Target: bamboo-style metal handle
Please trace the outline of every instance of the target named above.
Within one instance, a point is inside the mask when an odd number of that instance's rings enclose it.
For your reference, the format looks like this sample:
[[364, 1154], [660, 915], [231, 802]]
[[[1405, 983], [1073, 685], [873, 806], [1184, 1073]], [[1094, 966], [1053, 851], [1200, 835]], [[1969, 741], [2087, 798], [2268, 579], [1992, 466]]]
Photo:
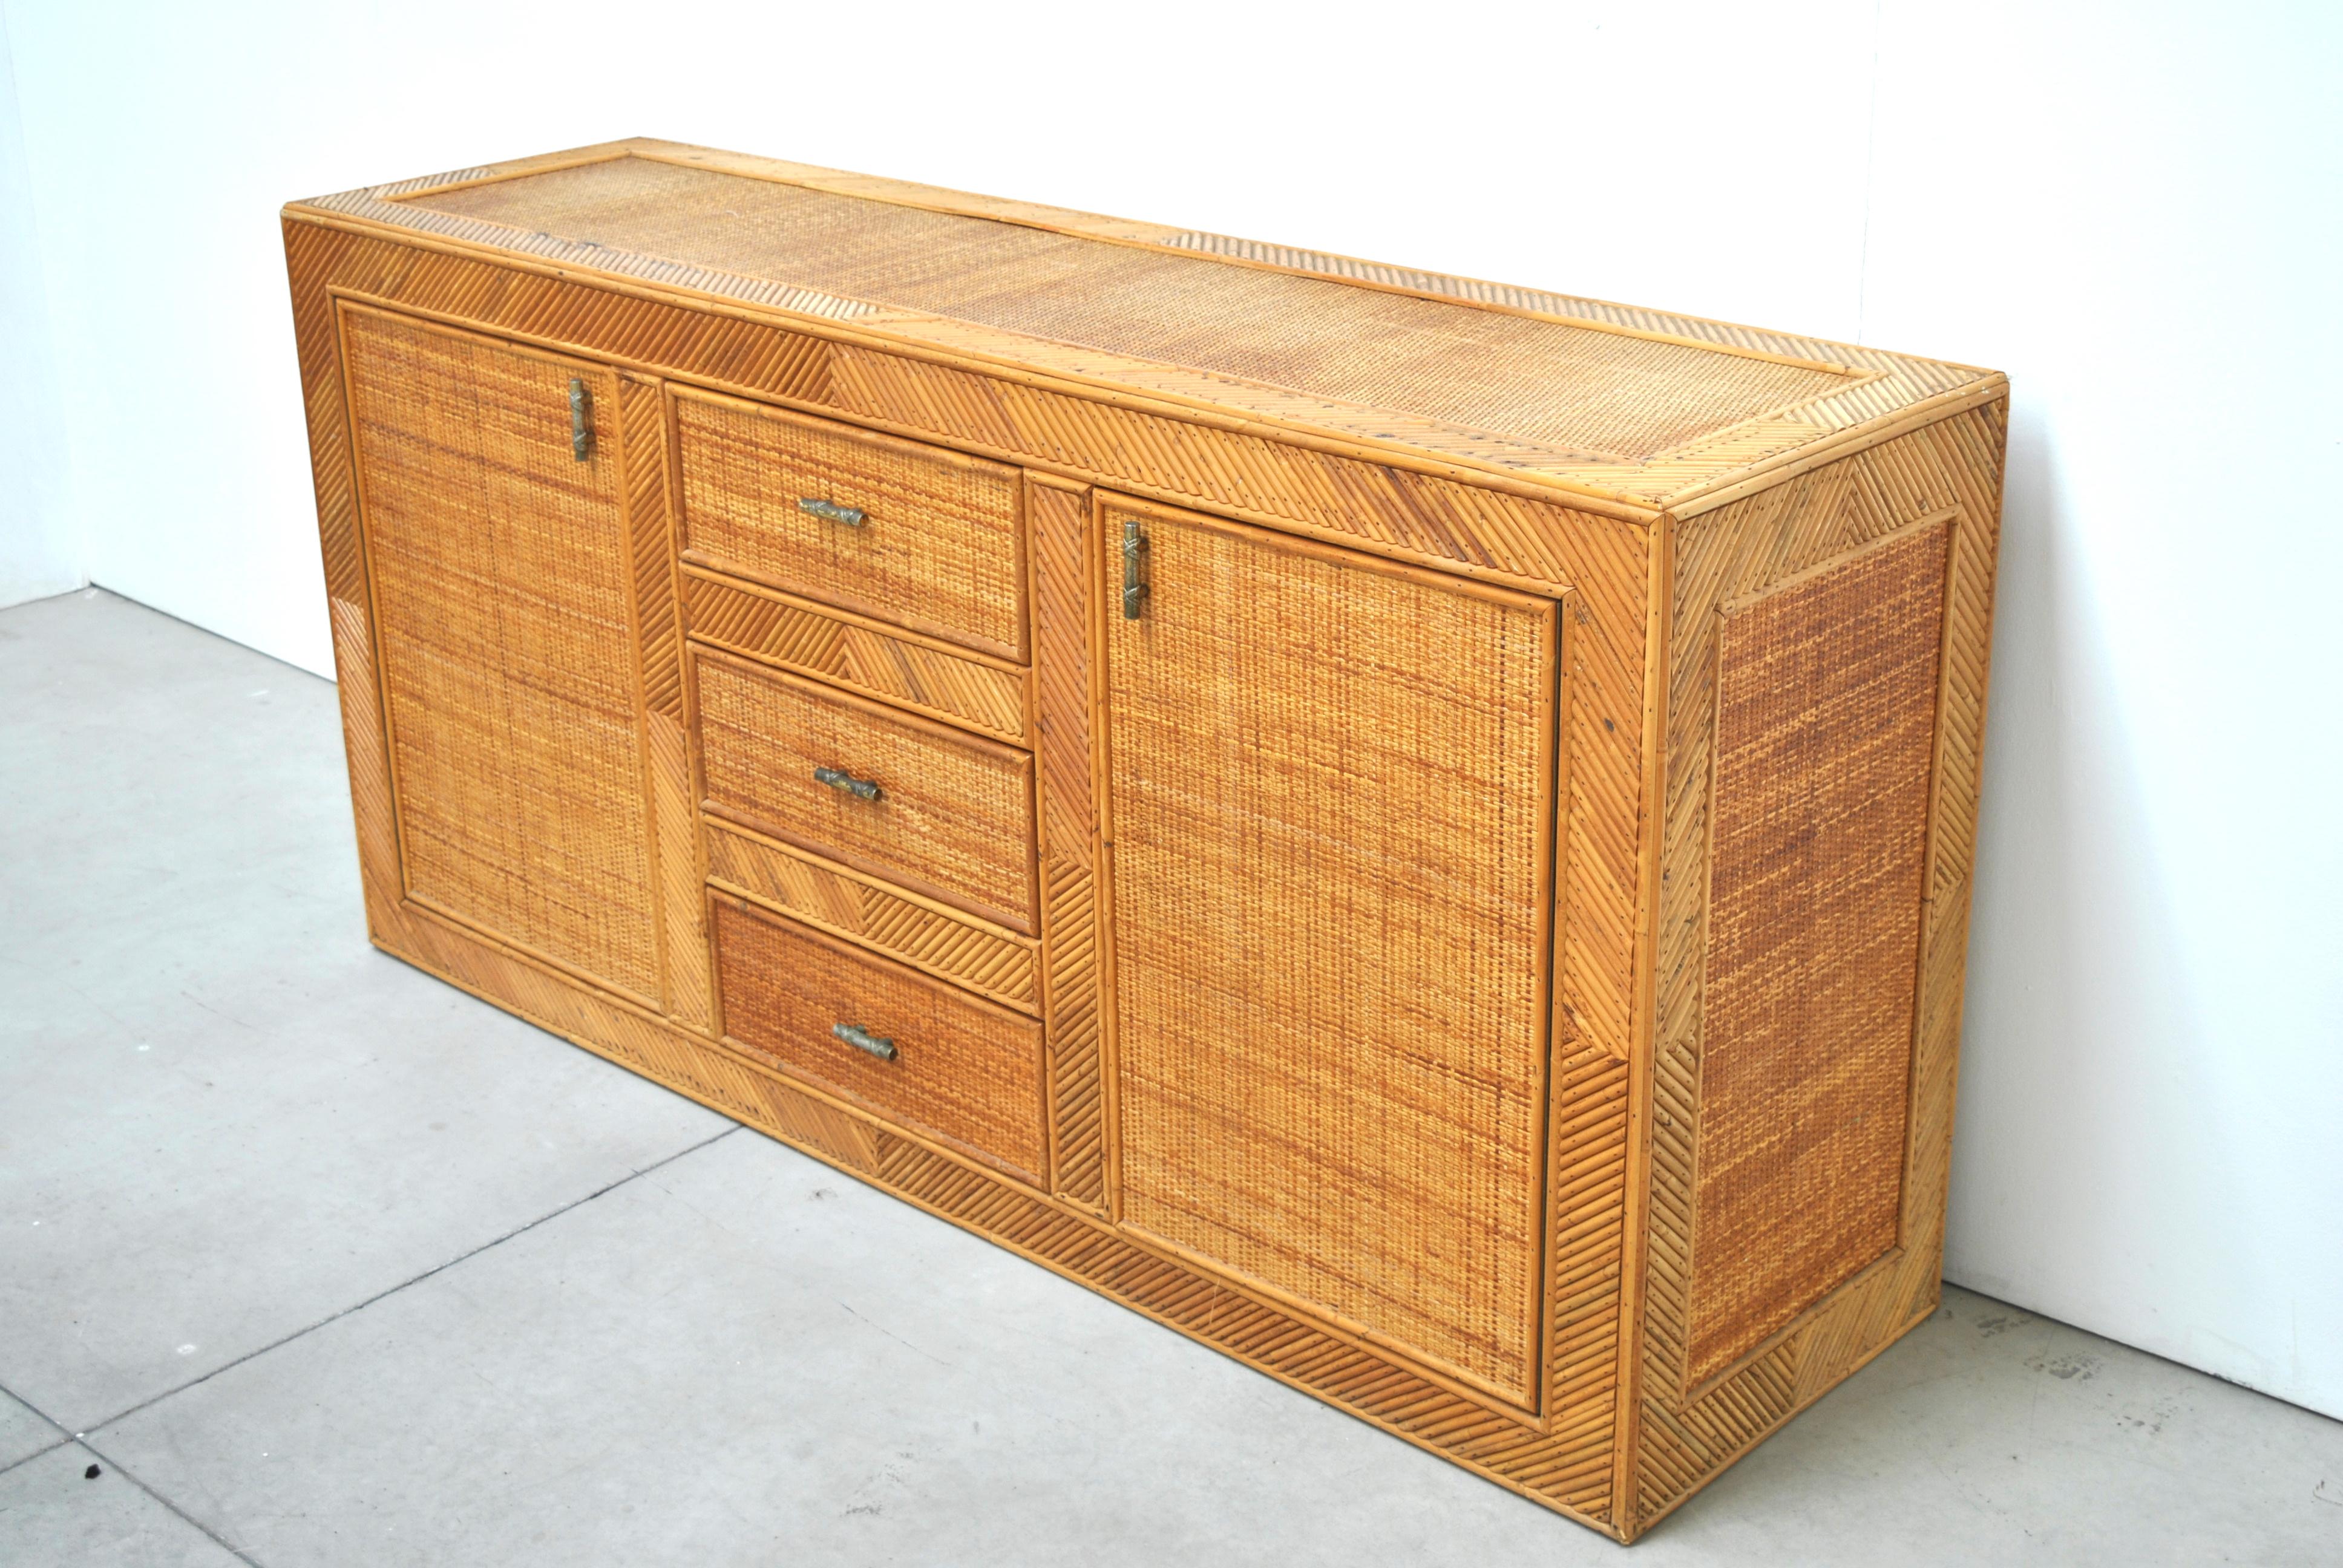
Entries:
[[797, 503], [800, 510], [828, 521], [850, 527], [861, 527], [865, 524], [866, 515], [862, 509], [840, 506], [826, 498], [800, 498]]
[[842, 1021], [832, 1024], [831, 1031], [834, 1037], [883, 1061], [893, 1061], [897, 1056], [897, 1050], [891, 1038], [874, 1036], [859, 1026]]
[[569, 380], [568, 397], [571, 418], [571, 442], [574, 459], [580, 462], [588, 461], [592, 454], [593, 437], [590, 393], [583, 378], [574, 377]]
[[1122, 592], [1123, 618], [1136, 619], [1141, 618], [1142, 602], [1150, 594], [1150, 587], [1144, 577], [1144, 562], [1149, 547], [1136, 518], [1126, 518], [1122, 543], [1123, 573]]
[[875, 801], [881, 797], [881, 787], [875, 781], [859, 779], [840, 769], [824, 766], [814, 769], [813, 775], [817, 781], [866, 801]]

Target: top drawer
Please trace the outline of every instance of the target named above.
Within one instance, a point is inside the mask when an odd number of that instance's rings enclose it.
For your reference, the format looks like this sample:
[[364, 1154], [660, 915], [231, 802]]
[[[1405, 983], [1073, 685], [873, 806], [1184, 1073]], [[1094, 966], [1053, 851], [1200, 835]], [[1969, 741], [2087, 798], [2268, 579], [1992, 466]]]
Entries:
[[1025, 598], [1017, 468], [717, 395], [679, 388], [676, 395], [686, 555], [692, 558], [779, 588], [1009, 658], [1025, 659]]

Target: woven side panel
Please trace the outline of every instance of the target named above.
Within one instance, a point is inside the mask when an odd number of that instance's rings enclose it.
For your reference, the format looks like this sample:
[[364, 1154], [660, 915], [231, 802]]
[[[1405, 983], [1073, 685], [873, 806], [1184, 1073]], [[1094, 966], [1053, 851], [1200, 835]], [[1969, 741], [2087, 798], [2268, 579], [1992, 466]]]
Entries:
[[1070, 1197], [1101, 1208], [1107, 1201], [1091, 761], [1090, 496], [1035, 480], [1029, 483], [1028, 508], [1033, 590], [1044, 950], [1047, 963], [1047, 1025], [1051, 1054], [1056, 1189]]
[[[686, 546], [697, 558], [817, 599], [1010, 658], [1023, 657], [1024, 593], [1019, 542], [1020, 477], [1005, 466], [728, 398], [689, 394], [676, 403]], [[799, 504], [809, 498], [854, 509], [862, 515], [853, 527], [810, 515]]]
[[[709, 802], [782, 838], [920, 892], [930, 891], [1028, 931], [1033, 929], [1031, 759], [1028, 754], [897, 717], [803, 681], [698, 652], [695, 664], [704, 784]], [[815, 779], [816, 768], [832, 768], [880, 786], [879, 799], [865, 800]]]
[[[873, 1110], [951, 1141], [1038, 1183], [1046, 1161], [1040, 1027], [1030, 1020], [968, 1000], [960, 993], [754, 912], [739, 900], [720, 897], [714, 903], [714, 924], [727, 1040]], [[838, 1023], [854, 1024], [891, 1041], [898, 1054], [884, 1061], [833, 1036]]]
[[[1996, 403], [1955, 416], [1682, 524], [1676, 535], [1657, 1028], [1644, 1323], [1643, 1434], [1636, 1467], [1635, 1525], [1654, 1520], [1801, 1405], [1818, 1396], [1926, 1310], [1937, 1292], [2007, 406]], [[1688, 1403], [1694, 1158], [1708, 1016], [1710, 799], [1715, 741], [1718, 609], [1950, 510], [1954, 513], [1943, 624], [1937, 749], [1924, 875], [1897, 1261], [1842, 1288], [1754, 1361]]]
[[399, 317], [357, 310], [344, 316], [358, 467], [385, 681], [407, 890], [640, 998], [660, 995], [658, 920], [631, 646], [631, 549], [618, 487], [616, 377], [594, 372], [596, 457], [577, 463], [568, 440], [570, 366]]
[[719, 886], [827, 931], [859, 941], [1006, 1004], [1030, 1011], [1037, 1010], [1036, 953], [1032, 942], [976, 926], [968, 920], [910, 901], [879, 885], [794, 850], [711, 820], [705, 824], [709, 875]]
[[491, 331], [532, 338], [567, 350], [633, 366], [670, 370], [718, 386], [780, 397], [819, 399], [826, 387], [829, 345], [818, 338], [726, 315], [699, 311], [465, 257], [307, 224], [287, 224], [287, 243], [305, 286], [338, 288], [411, 309], [458, 317]]
[[1148, 616], [1111, 622], [1108, 669], [1122, 1214], [1130, 1223], [1330, 1311], [1523, 1403], [1535, 1400], [1538, 1242], [1536, 1131], [1545, 1038], [1546, 842], [1557, 655], [1553, 604], [1510, 594], [1473, 593], [1289, 548], [1257, 531], [1151, 518]]
[[1703, 1055], [1688, 1379], [1696, 1383], [1723, 1369], [1896, 1243], [1898, 1229], [1928, 780], [1933, 752], [1946, 538], [1938, 525], [1915, 530], [1728, 613], [1719, 638], [1705, 1043]]
[[850, 623], [779, 596], [694, 571], [683, 576], [690, 634], [718, 646], [976, 728], [1018, 743], [1026, 739], [1022, 680], [1012, 672]]
[[701, 1030], [711, 1026], [711, 986], [697, 830], [698, 794], [693, 783], [684, 703], [683, 647], [675, 586], [675, 545], [669, 518], [664, 395], [657, 384], [632, 377], [620, 377], [620, 407], [628, 513], [632, 539], [636, 618], [644, 707], [643, 722], [656, 842], [655, 856], [662, 918], [667, 1012]]

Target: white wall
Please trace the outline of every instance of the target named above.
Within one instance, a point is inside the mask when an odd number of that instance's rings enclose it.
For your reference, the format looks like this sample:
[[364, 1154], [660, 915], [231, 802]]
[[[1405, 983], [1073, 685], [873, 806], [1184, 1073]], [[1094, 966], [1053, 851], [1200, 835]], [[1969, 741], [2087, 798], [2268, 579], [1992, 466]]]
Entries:
[[2016, 394], [1949, 1264], [1954, 1278], [2296, 1401], [2343, 1415], [2343, 965], [2337, 793], [2338, 396], [2338, 8], [1878, 0], [1479, 6], [1442, 13], [1285, 5], [862, 7], [702, 4], [669, 35], [614, 3], [106, 7], [71, 0], [1, 0], [14, 42], [85, 556], [95, 579], [314, 669], [328, 660], [275, 207], [288, 197], [629, 134], [659, 135], [1846, 337], [2007, 368]]
[[65, 488], [65, 463], [48, 310], [6, 29], [0, 27], [0, 608], [73, 589], [82, 585]]

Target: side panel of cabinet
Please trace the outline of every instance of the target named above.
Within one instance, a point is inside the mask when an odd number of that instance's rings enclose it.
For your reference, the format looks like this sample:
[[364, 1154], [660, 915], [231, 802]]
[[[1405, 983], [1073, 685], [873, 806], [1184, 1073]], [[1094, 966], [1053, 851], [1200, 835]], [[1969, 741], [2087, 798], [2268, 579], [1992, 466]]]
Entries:
[[1124, 619], [1110, 572], [1103, 706], [1121, 1218], [1135, 1231], [1348, 1324], [1363, 1335], [1523, 1409], [1538, 1405], [1545, 1075], [1556, 772], [1559, 628], [1556, 603], [1192, 515], [1110, 502], [1103, 511], [1106, 558], [1119, 563], [1129, 528], [1145, 538], [1142, 614]]
[[[669, 748], [648, 744], [639, 646], [637, 565], [622, 452], [620, 378], [609, 369], [365, 307], [344, 306], [339, 323], [404, 898], [649, 1006], [670, 1010], [653, 785]], [[583, 387], [588, 437], [582, 460], [573, 441], [572, 381]]]

